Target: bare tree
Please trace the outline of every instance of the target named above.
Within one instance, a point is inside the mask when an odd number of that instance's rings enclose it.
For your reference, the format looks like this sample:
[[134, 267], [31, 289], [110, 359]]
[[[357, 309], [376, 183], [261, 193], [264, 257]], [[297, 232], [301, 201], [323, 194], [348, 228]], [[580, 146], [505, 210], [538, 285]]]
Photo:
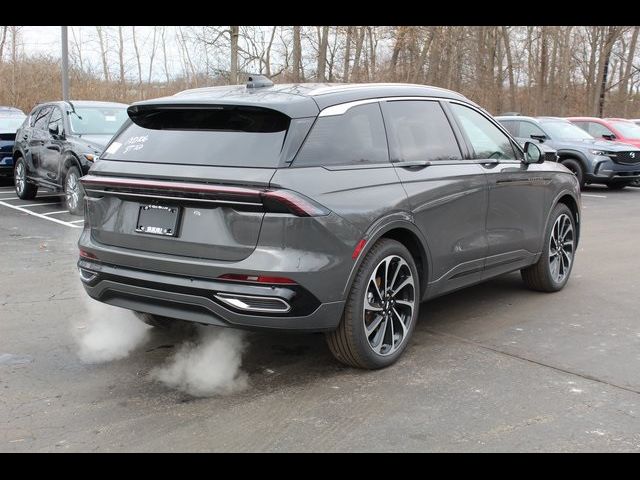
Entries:
[[110, 81], [110, 77], [108, 65], [107, 52], [107, 41], [105, 33], [102, 26], [96, 26], [96, 29], [98, 37], [101, 57], [102, 62], [104, 79], [108, 82]]

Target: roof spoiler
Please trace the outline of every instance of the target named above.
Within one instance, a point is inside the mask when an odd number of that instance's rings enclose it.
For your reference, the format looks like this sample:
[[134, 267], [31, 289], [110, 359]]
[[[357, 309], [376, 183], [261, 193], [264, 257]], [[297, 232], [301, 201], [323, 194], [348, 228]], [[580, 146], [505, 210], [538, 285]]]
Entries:
[[260, 88], [271, 87], [275, 84], [267, 77], [263, 75], [257, 74], [250, 74], [247, 80], [246, 87], [248, 89]]

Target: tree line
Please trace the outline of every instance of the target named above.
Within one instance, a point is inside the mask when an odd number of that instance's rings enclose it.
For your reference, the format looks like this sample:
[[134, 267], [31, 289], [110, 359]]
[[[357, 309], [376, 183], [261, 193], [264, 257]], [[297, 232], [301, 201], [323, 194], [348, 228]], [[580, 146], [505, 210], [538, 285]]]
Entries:
[[[405, 82], [427, 84], [459, 91], [494, 114], [512, 111], [530, 115], [578, 115], [640, 117], [640, 53], [637, 49], [640, 26], [225, 26], [174, 27], [97, 26], [93, 27], [69, 27], [70, 83], [71, 98], [128, 102], [172, 94], [183, 89], [214, 85], [243, 83], [248, 73], [263, 73], [277, 83], [294, 82]], [[31, 55], [25, 53], [23, 26], [0, 26], [0, 104], [16, 106], [29, 111], [36, 102], [60, 98], [60, 62], [58, 53]]]

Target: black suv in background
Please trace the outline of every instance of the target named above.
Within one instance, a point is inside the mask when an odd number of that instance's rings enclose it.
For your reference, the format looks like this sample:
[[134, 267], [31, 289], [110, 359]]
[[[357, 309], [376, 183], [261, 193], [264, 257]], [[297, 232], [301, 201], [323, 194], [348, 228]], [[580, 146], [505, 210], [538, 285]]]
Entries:
[[39, 186], [65, 192], [66, 206], [70, 213], [78, 215], [82, 214], [84, 193], [78, 179], [87, 173], [92, 163], [128, 117], [126, 111], [127, 105], [119, 103], [92, 101], [80, 101], [66, 102], [61, 101], [39, 104], [33, 109], [28, 119], [17, 132], [13, 152], [14, 164], [14, 181], [17, 195], [22, 199], [31, 199], [35, 197]]
[[576, 175], [581, 188], [586, 184], [603, 184], [612, 189], [621, 189], [631, 184], [640, 177], [640, 149], [627, 144], [596, 139], [591, 135], [566, 119], [555, 117], [539, 117], [517, 116], [499, 116], [495, 117], [521, 144], [532, 139], [557, 151], [558, 161]]
[[20, 109], [9, 107], [0, 106], [0, 176], [13, 175], [13, 166], [14, 164], [12, 155], [16, 132], [23, 122], [26, 116]]

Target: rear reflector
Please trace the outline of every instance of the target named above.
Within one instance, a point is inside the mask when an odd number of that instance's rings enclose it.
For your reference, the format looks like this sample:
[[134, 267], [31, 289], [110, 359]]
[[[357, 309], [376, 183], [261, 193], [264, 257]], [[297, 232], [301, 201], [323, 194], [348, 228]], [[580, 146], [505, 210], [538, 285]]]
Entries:
[[356, 260], [364, 247], [366, 243], [366, 239], [361, 239], [357, 244], [354, 250], [352, 255], [352, 259]]
[[247, 282], [255, 283], [274, 284], [285, 284], [294, 285], [297, 283], [292, 280], [288, 278], [271, 276], [255, 275], [231, 274], [225, 274], [218, 277], [219, 279], [224, 280]]
[[79, 256], [84, 258], [93, 259], [97, 259], [96, 255], [94, 255], [94, 254], [82, 249], [79, 249]]

